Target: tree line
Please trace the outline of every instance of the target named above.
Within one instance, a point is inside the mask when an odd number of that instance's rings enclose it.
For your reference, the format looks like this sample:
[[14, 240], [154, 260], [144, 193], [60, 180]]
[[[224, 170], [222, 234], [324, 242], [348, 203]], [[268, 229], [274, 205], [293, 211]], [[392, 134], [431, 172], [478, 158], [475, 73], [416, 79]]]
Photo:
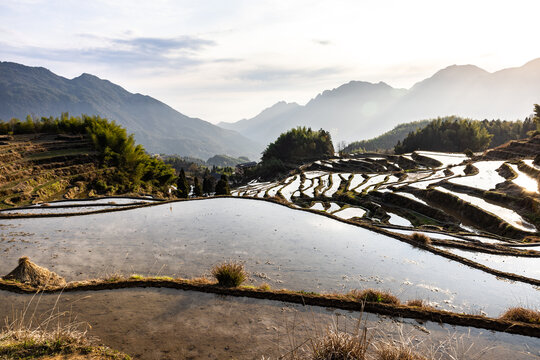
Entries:
[[398, 154], [410, 152], [417, 150], [425, 150], [451, 152], [461, 152], [467, 149], [474, 151], [483, 151], [490, 147], [495, 147], [503, 144], [511, 140], [515, 140], [525, 138], [533, 132], [537, 130], [538, 124], [537, 120], [540, 109], [539, 105], [535, 105], [535, 117], [531, 118], [527, 118], [523, 121], [516, 121], [486, 120], [480, 121], [456, 117], [434, 119], [424, 127], [411, 132], [401, 141], [398, 141], [394, 148], [394, 152]]

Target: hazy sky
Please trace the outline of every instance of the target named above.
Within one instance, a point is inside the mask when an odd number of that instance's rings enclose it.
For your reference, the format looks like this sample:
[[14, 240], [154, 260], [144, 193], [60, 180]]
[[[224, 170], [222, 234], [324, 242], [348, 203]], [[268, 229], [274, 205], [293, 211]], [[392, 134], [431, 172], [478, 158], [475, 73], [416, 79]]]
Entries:
[[409, 87], [444, 67], [454, 64], [475, 64], [489, 71], [518, 66], [540, 56], [538, 48], [540, 1], [410, 0], [346, 0], [320, 1], [294, 0], [276, 1], [248, 0], [155, 0], [151, 1], [117, 0], [112, 1], [0, 0], [0, 60], [46, 67], [59, 75], [72, 78], [86, 72], [112, 81], [131, 91], [153, 96], [185, 114], [212, 122], [233, 121], [251, 117], [280, 100], [303, 104], [323, 90], [334, 88], [351, 80], [383, 81], [395, 87]]

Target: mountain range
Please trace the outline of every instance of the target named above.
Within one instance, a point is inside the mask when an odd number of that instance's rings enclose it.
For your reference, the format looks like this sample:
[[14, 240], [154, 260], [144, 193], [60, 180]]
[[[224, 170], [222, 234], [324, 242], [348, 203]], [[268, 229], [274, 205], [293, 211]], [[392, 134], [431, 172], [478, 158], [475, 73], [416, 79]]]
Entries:
[[84, 74], [72, 79], [61, 77], [42, 67], [30, 67], [10, 62], [0, 62], [0, 119], [8, 120], [14, 117], [23, 119], [28, 115], [39, 117], [59, 116], [63, 112], [68, 112], [72, 115], [88, 114], [101, 116], [115, 121], [126, 128], [129, 133], [134, 133], [136, 141], [144, 146], [149, 152], [175, 154], [205, 158], [218, 154], [259, 158], [260, 145], [234, 131], [221, 128], [203, 120], [186, 116], [163, 103], [149, 96], [131, 93], [117, 85], [89, 74]]
[[297, 126], [308, 126], [314, 129], [322, 128], [331, 132], [334, 142], [341, 141], [351, 142], [375, 137], [399, 124], [431, 118], [454, 115], [476, 119], [522, 119], [531, 114], [534, 103], [540, 103], [540, 57], [520, 67], [505, 69], [491, 73], [473, 65], [452, 65], [417, 83], [409, 89], [397, 89], [383, 82], [375, 83], [352, 81], [331, 90], [325, 90], [304, 105], [281, 101], [266, 109], [253, 118], [230, 123], [221, 122], [217, 126], [197, 118], [192, 118], [149, 96], [131, 93], [117, 85], [87, 73], [72, 79], [61, 77], [42, 67], [30, 67], [10, 62], [0, 62], [0, 119], [8, 120], [14, 117], [23, 119], [28, 115], [39, 117], [57, 116], [66, 111], [73, 115], [85, 114], [102, 116], [116, 121], [127, 129], [149, 152], [172, 154], [201, 158], [208, 158], [216, 154], [224, 154], [238, 158], [242, 155], [257, 160], [265, 146], [276, 139], [282, 132]]
[[252, 118], [230, 123], [219, 122], [219, 126], [239, 132], [247, 137], [264, 144], [271, 142], [282, 132], [297, 126], [308, 126], [315, 129], [322, 128], [331, 132], [334, 142], [343, 140], [347, 142], [372, 138], [402, 123], [438, 117], [454, 115], [476, 119], [495, 119], [510, 120], [523, 119], [532, 113], [533, 103], [540, 103], [540, 58], [529, 62], [520, 67], [505, 69], [491, 73], [473, 65], [453, 65], [439, 71], [432, 76], [417, 83], [409, 89], [396, 89], [383, 82], [375, 83], [352, 81], [331, 90], [324, 91], [303, 106], [293, 103], [279, 102]]

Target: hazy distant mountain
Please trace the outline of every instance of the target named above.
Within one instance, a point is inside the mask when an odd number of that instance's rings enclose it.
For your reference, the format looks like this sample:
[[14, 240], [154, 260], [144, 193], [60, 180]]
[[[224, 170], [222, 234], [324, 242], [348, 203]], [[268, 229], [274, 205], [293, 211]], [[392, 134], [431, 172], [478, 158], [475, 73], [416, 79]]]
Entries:
[[42, 67], [31, 67], [9, 62], [0, 62], [0, 119], [5, 120], [15, 117], [23, 119], [29, 114], [40, 117], [57, 116], [66, 111], [73, 115], [87, 114], [100, 116], [115, 120], [126, 128], [129, 133], [134, 133], [137, 142], [143, 144], [148, 151], [154, 153], [166, 153], [207, 158], [216, 154], [226, 154], [234, 156], [246, 156], [258, 159], [262, 146], [246, 138], [234, 131], [223, 129], [200, 119], [188, 117], [152, 97], [139, 94], [133, 94], [110, 82], [89, 74], [84, 74], [71, 80], [57, 75]]
[[226, 129], [234, 130], [243, 133], [249, 133], [250, 138], [263, 144], [267, 144], [275, 140], [281, 133], [280, 129], [285, 128], [289, 128], [291, 123], [295, 123], [297, 110], [303, 109], [301, 108], [303, 107], [295, 103], [287, 103], [282, 101], [277, 103], [271, 107], [264, 110], [254, 118], [241, 120], [234, 123], [219, 122], [218, 125]]
[[[522, 119], [532, 113], [533, 103], [540, 103], [540, 59], [536, 59], [519, 68], [511, 68], [491, 73], [472, 65], [451, 66], [439, 71], [429, 78], [417, 83], [409, 90], [393, 88], [382, 82], [377, 84], [354, 81], [318, 95], [304, 106], [293, 104], [279, 103], [261, 113], [252, 119], [231, 123], [220, 123], [220, 126], [240, 132], [244, 135], [265, 143], [272, 141], [282, 132], [298, 125], [307, 126], [317, 129], [321, 127], [330, 131], [335, 141], [352, 141], [371, 138], [391, 129], [399, 124], [424, 119], [454, 115], [479, 119], [502, 119], [511, 120]], [[276, 107], [281, 111], [273, 111]]]

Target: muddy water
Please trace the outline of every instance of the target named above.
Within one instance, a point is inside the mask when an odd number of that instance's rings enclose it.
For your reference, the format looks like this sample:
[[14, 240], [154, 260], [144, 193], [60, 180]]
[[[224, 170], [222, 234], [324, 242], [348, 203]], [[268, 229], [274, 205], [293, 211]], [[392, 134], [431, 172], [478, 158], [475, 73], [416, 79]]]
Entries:
[[322, 292], [372, 287], [391, 291], [401, 299], [423, 298], [444, 309], [477, 313], [482, 311], [496, 317], [507, 308], [519, 304], [540, 307], [540, 290], [530, 285], [498, 279], [494, 276], [416, 248], [392, 238], [322, 216], [262, 201], [229, 198], [174, 203], [110, 213], [61, 218], [44, 218], [5, 220], [0, 225], [0, 274], [5, 274], [15, 267], [19, 257], [28, 256], [37, 263], [53, 270], [70, 280], [107, 276], [114, 273], [192, 277], [208, 274], [212, 265], [225, 260], [232, 259], [244, 261], [254, 283], [268, 282], [272, 287]]
[[[69, 293], [58, 295], [31, 296], [0, 292], [0, 320], [4, 319], [26, 308], [26, 321], [35, 314], [33, 324], [39, 323], [49, 316], [53, 308], [55, 313], [66, 311], [70, 314], [61, 319], [71, 318], [85, 326], [89, 324], [88, 333], [91, 337], [98, 337], [101, 343], [132, 355], [137, 359], [259, 359], [263, 356], [274, 358], [285, 354], [308, 339], [321, 335], [330, 325], [342, 331], [354, 331], [360, 313], [332, 310], [316, 307], [306, 307], [272, 301], [227, 297], [195, 292], [167, 289], [122, 289], [121, 290]], [[399, 338], [401, 333], [422, 351], [428, 348], [446, 349], [460, 359], [533, 359], [540, 355], [540, 339], [462, 327], [442, 326], [432, 323], [419, 324], [411, 320], [401, 322], [371, 314], [364, 314], [363, 319], [375, 341], [380, 339]], [[56, 326], [57, 321], [49, 325]]]

